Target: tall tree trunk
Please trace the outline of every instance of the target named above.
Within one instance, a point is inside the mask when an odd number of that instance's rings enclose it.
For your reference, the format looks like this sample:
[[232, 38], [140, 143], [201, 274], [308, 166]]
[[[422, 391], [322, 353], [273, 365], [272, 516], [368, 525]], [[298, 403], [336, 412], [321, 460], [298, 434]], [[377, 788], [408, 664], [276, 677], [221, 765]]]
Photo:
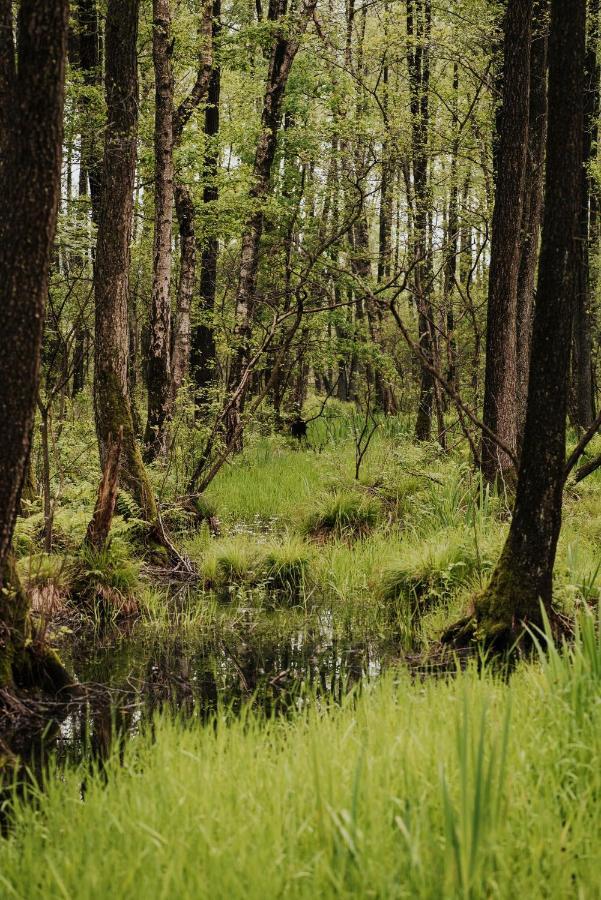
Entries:
[[[194, 206], [190, 190], [180, 177], [175, 182], [175, 203], [180, 235], [180, 273], [172, 335], [171, 364], [171, 393], [170, 404], [173, 405], [190, 366], [193, 341], [191, 325], [191, 310], [196, 274], [196, 235], [194, 221]], [[220, 0], [205, 0], [200, 30], [203, 42], [197, 75], [193, 88], [177, 109], [173, 123], [173, 143], [176, 148], [181, 142], [185, 125], [198, 105], [207, 96], [208, 104], [204, 120], [213, 116], [208, 110], [216, 91], [212, 87], [215, 77], [214, 47], [219, 30]], [[217, 80], [216, 106], [218, 123], [219, 84]]]
[[589, 18], [586, 60], [585, 107], [585, 122], [583, 146], [583, 164], [581, 184], [580, 238], [579, 247], [580, 251], [575, 265], [574, 284], [576, 303], [574, 319], [571, 416], [574, 424], [586, 429], [595, 418], [595, 405], [592, 351], [593, 347], [592, 326], [592, 302], [593, 296], [590, 258], [591, 240], [591, 220], [596, 197], [595, 175], [591, 170], [595, 163], [597, 151], [600, 79], [598, 58], [599, 42], [599, 0], [589, 0]]
[[136, 152], [138, 88], [136, 44], [137, 40], [139, 0], [109, 0], [105, 28], [107, 121], [105, 139], [101, 201], [99, 215], [95, 275], [95, 355], [94, 394], [97, 432], [102, 468], [105, 467], [110, 446], [122, 429], [122, 481], [139, 505], [146, 520], [152, 523], [158, 518], [154, 496], [135, 436], [128, 387], [128, 357], [129, 349], [128, 304], [130, 255]]
[[459, 195], [458, 172], [459, 136], [458, 101], [459, 85], [459, 65], [455, 61], [453, 73], [453, 94], [452, 109], [453, 137], [451, 153], [449, 203], [445, 248], [444, 280], [443, 285], [443, 309], [445, 317], [446, 335], [447, 381], [454, 390], [458, 390], [457, 351], [453, 299], [457, 274], [459, 247], [459, 214], [458, 205]]
[[577, 247], [581, 184], [586, 0], [552, 0], [549, 57], [549, 112], [544, 215], [537, 295], [535, 308], [527, 412], [515, 507], [508, 538], [490, 584], [476, 604], [477, 634], [504, 646], [511, 646], [524, 621], [540, 623], [540, 600], [549, 608], [551, 603], [553, 570], [561, 521], [565, 460], [566, 420], [573, 297], [571, 286], [571, 268]]
[[[201, 243], [200, 304], [201, 318], [193, 329], [191, 339], [191, 371], [196, 390], [197, 404], [203, 405], [206, 389], [214, 383], [216, 378], [216, 349], [212, 319], [216, 295], [219, 248], [215, 216], [210, 214], [216, 208], [219, 197], [217, 179], [219, 160], [218, 138], [220, 123], [221, 68], [218, 60], [214, 60], [209, 86], [204, 121], [205, 148], [203, 202], [211, 224], [207, 228]], [[219, 35], [221, 6], [220, 0], [213, 0], [213, 38], [214, 44]]]
[[171, 384], [171, 405], [175, 402], [179, 391], [187, 374], [190, 356], [191, 332], [191, 308], [194, 289], [196, 266], [196, 233], [194, 223], [194, 206], [189, 189], [179, 181], [175, 184], [175, 203], [180, 239], [180, 268], [176, 309], [173, 326], [171, 364], [172, 379]]
[[521, 256], [517, 291], [516, 334], [517, 390], [517, 450], [521, 448], [526, 413], [536, 274], [543, 206], [545, 150], [547, 127], [548, 4], [548, 0], [535, 0], [534, 7], [530, 67], [530, 94], [528, 148], [524, 195]]
[[0, 0], [0, 224], [0, 640], [0, 688], [23, 678], [28, 667], [30, 677], [35, 675], [27, 600], [16, 579], [11, 553], [11, 543], [30, 452], [40, 368], [40, 356], [51, 251], [55, 233], [60, 187], [68, 7], [66, 0], [22, 0], [18, 13], [16, 54], [13, 42], [12, 2]]
[[[504, 26], [503, 102], [498, 147], [498, 167], [493, 218], [487, 318], [486, 364], [483, 419], [485, 424], [514, 453], [517, 446], [517, 355], [516, 328], [517, 291], [520, 260], [520, 233], [515, 224], [522, 221], [525, 175], [528, 141], [531, 28], [533, 0], [508, 0]], [[490, 481], [509, 473], [512, 466], [511, 458], [487, 435], [482, 440], [482, 468], [484, 476]]]
[[[431, 23], [431, 0], [407, 0], [407, 16], [408, 58], [412, 136], [412, 159], [414, 206], [413, 250], [415, 263], [414, 282], [414, 292], [418, 314], [418, 329], [420, 350], [431, 368], [435, 363], [435, 336], [430, 292], [432, 279], [431, 262], [428, 244], [428, 225], [431, 209], [428, 162], [429, 125], [430, 55]], [[423, 366], [421, 370], [418, 409], [415, 430], [416, 439], [420, 441], [429, 440], [431, 436], [433, 406], [434, 402], [434, 382], [430, 368]]]
[[171, 63], [171, 23], [170, 0], [153, 0], [153, 58], [155, 78], [155, 122], [154, 141], [155, 163], [155, 195], [153, 276], [149, 342], [147, 366], [148, 412], [145, 435], [146, 452], [148, 459], [152, 459], [165, 450], [166, 426], [171, 410], [171, 318], [170, 287], [172, 260], [172, 236], [174, 197], [173, 146], [174, 84]]
[[[234, 331], [234, 347], [228, 381], [228, 395], [232, 395], [239, 386], [250, 355], [252, 327], [255, 310], [255, 295], [259, 261], [260, 245], [264, 222], [264, 204], [269, 194], [271, 170], [277, 146], [282, 104], [290, 72], [299, 47], [300, 38], [305, 31], [317, 0], [305, 0], [299, 22], [292, 32], [288, 22], [285, 29], [279, 29], [272, 47], [261, 119], [261, 132], [256, 150], [249, 199], [252, 210], [244, 225], [242, 237], [238, 284], [235, 298], [236, 319]], [[237, 390], [237, 397], [227, 413], [225, 439], [227, 445], [239, 451], [242, 446], [242, 428], [241, 417], [247, 389]]]

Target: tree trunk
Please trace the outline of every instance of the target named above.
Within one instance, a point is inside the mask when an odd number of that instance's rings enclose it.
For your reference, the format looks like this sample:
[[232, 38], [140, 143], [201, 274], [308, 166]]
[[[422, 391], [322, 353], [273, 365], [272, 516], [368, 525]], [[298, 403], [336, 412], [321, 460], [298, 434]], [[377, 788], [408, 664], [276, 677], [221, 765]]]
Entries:
[[137, 112], [137, 55], [136, 50], [139, 0], [109, 0], [105, 30], [107, 115], [102, 182], [103, 186], [99, 216], [95, 276], [95, 364], [94, 391], [96, 423], [102, 469], [105, 468], [111, 440], [123, 429], [122, 468], [123, 482], [140, 507], [145, 519], [153, 524], [157, 518], [157, 510], [152, 488], [145, 470], [134, 432], [128, 386], [128, 353], [129, 349], [128, 306], [130, 247], [133, 209], [133, 194], [136, 160]]
[[587, 428], [595, 418], [595, 400], [594, 395], [592, 317], [593, 283], [590, 260], [591, 240], [591, 222], [596, 193], [595, 174], [591, 170], [596, 164], [598, 132], [600, 73], [598, 60], [599, 38], [599, 0], [589, 0], [589, 20], [586, 58], [585, 109], [585, 122], [583, 146], [583, 165], [581, 181], [581, 196], [579, 253], [576, 261], [574, 283], [576, 301], [573, 336], [572, 390], [571, 415], [574, 424], [582, 428]]
[[196, 234], [194, 224], [194, 206], [190, 192], [186, 186], [177, 181], [175, 188], [175, 202], [180, 238], [180, 268], [176, 310], [174, 321], [171, 364], [172, 380], [171, 385], [172, 395], [170, 403], [174, 403], [187, 374], [190, 356], [191, 328], [191, 321], [190, 317], [196, 270]]
[[552, 576], [561, 521], [565, 460], [566, 420], [573, 297], [570, 271], [577, 248], [582, 150], [586, 0], [552, 0], [549, 57], [549, 111], [544, 215], [537, 295], [535, 308], [527, 411], [515, 506], [510, 532], [489, 586], [476, 602], [477, 635], [499, 645], [510, 646], [519, 632], [522, 621], [540, 623], [540, 600], [549, 608], [552, 600]]
[[[428, 243], [428, 223], [431, 212], [431, 202], [428, 167], [430, 62], [431, 16], [431, 0], [407, 0], [407, 14], [408, 58], [412, 136], [412, 155], [414, 210], [413, 251], [415, 264], [414, 281], [414, 293], [418, 314], [418, 330], [420, 350], [431, 368], [435, 364], [435, 336], [430, 292], [432, 279], [431, 261]], [[424, 365], [421, 369], [418, 410], [414, 435], [418, 441], [428, 441], [431, 436], [433, 406], [434, 402], [434, 380], [429, 368]]]
[[171, 23], [170, 0], [153, 0], [153, 58], [155, 78], [155, 125], [154, 140], [155, 162], [155, 198], [153, 276], [149, 344], [147, 365], [148, 411], [145, 440], [147, 458], [153, 459], [165, 450], [166, 425], [171, 413], [171, 319], [170, 286], [172, 259], [172, 236], [174, 193], [173, 149], [174, 145], [173, 120], [174, 84], [171, 63]]
[[66, 0], [22, 0], [18, 11], [16, 56], [13, 41], [12, 2], [0, 0], [0, 222], [0, 582], [0, 688], [29, 677], [38, 679], [50, 674], [46, 662], [51, 661], [64, 685], [66, 674], [51, 655], [35, 660], [27, 600], [19, 585], [11, 555], [11, 543], [30, 452], [40, 368], [40, 356], [50, 260], [60, 194], [60, 184], [68, 8]]
[[98, 491], [94, 512], [86, 532], [85, 543], [97, 551], [102, 550], [106, 545], [109, 535], [114, 512], [118, 489], [118, 483], [123, 433], [121, 431], [110, 444]]
[[[191, 339], [191, 370], [196, 392], [197, 405], [202, 405], [207, 388], [214, 384], [216, 377], [216, 347], [214, 338], [213, 315], [216, 294], [218, 257], [219, 251], [216, 221], [216, 208], [219, 197], [218, 186], [216, 180], [219, 162], [218, 138], [220, 123], [220, 106], [221, 72], [220, 65], [217, 60], [213, 65], [209, 86], [204, 121], [205, 148], [203, 202], [209, 223], [203, 236], [201, 247], [200, 298], [200, 320], [193, 328]], [[213, 0], [213, 37], [214, 43], [220, 31], [220, 0]]]
[[[517, 355], [516, 327], [517, 291], [520, 260], [520, 233], [515, 224], [522, 221], [528, 137], [531, 28], [533, 0], [508, 0], [505, 19], [503, 87], [502, 91], [503, 101], [498, 148], [498, 167], [493, 218], [487, 318], [486, 362], [483, 419], [485, 425], [502, 440], [509, 449], [515, 452], [517, 444]], [[511, 458], [489, 437], [484, 436], [482, 443], [482, 468], [485, 478], [490, 481], [509, 474], [512, 466]]]
[[517, 443], [518, 455], [521, 448], [526, 413], [536, 274], [543, 206], [545, 151], [547, 128], [548, 5], [548, 0], [535, 0], [534, 8], [530, 66], [530, 93], [528, 149], [524, 196], [521, 256], [517, 290], [516, 347], [517, 377]]

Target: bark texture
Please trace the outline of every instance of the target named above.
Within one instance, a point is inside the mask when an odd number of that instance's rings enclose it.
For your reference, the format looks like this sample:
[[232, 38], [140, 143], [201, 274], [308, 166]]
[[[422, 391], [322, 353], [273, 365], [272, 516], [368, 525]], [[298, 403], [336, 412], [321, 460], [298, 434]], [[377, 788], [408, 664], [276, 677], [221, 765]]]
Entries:
[[[203, 202], [209, 221], [201, 246], [200, 293], [200, 321], [195, 325], [191, 337], [191, 368], [198, 402], [202, 403], [207, 388], [214, 383], [216, 376], [216, 349], [212, 319], [216, 295], [219, 248], [213, 211], [220, 197], [216, 178], [218, 166], [218, 153], [217, 140], [220, 124], [221, 71], [219, 62], [215, 60], [210, 79], [204, 121], [205, 146]], [[216, 0], [213, 9], [213, 38], [215, 42], [219, 32], [220, 0]]]
[[166, 425], [170, 416], [172, 395], [171, 382], [171, 313], [170, 290], [172, 259], [172, 236], [174, 201], [174, 171], [173, 160], [174, 138], [174, 83], [171, 62], [171, 21], [170, 0], [153, 0], [153, 58], [155, 78], [155, 122], [154, 141], [155, 163], [155, 198], [152, 295], [150, 319], [150, 334], [147, 363], [148, 410], [145, 436], [146, 454], [150, 460], [165, 450]]
[[[419, 344], [420, 351], [430, 367], [434, 366], [436, 352], [431, 297], [432, 275], [428, 240], [431, 205], [428, 164], [431, 15], [431, 0], [407, 0], [408, 65], [409, 73], [412, 142], [413, 206], [413, 252], [415, 264], [414, 277], [414, 294], [417, 307]], [[418, 412], [415, 429], [416, 439], [420, 441], [430, 440], [431, 435], [435, 385], [430, 368], [422, 365], [420, 382]]]
[[136, 50], [139, 0], [109, 0], [105, 31], [107, 116], [103, 168], [102, 193], [99, 217], [95, 275], [95, 363], [94, 394], [97, 431], [102, 468], [105, 467], [112, 438], [123, 429], [122, 470], [123, 482], [140, 507], [146, 520], [153, 523], [157, 517], [156, 503], [135, 436], [128, 387], [128, 353], [129, 349], [128, 304], [130, 251], [136, 154], [137, 112], [137, 55]]
[[63, 126], [64, 84], [67, 42], [67, 0], [21, 0], [17, 23], [18, 47], [13, 46], [12, 2], [1, 0], [0, 5], [0, 217], [0, 641], [0, 687], [12, 682], [25, 660], [30, 630], [27, 599], [19, 588], [11, 558], [11, 542], [29, 457], [40, 370], [40, 355], [51, 250], [54, 239], [59, 198]]
[[598, 239], [598, 188], [593, 170], [597, 155], [600, 79], [600, 71], [598, 59], [599, 41], [599, 0], [589, 0], [589, 9], [585, 75], [585, 125], [583, 139], [583, 165], [581, 181], [580, 239], [578, 256], [575, 264], [574, 283], [576, 306], [574, 317], [571, 416], [575, 425], [586, 429], [595, 418], [592, 305], [595, 294], [595, 281], [591, 264], [591, 250], [597, 250], [593, 242]]
[[545, 151], [547, 128], [548, 7], [548, 0], [535, 0], [534, 6], [530, 68], [530, 95], [528, 149], [524, 194], [521, 256], [517, 290], [516, 331], [517, 393], [517, 450], [521, 449], [526, 412], [534, 304], [535, 285], [543, 207]]
[[[498, 167], [493, 221], [487, 317], [486, 363], [483, 422], [514, 453], [517, 447], [517, 291], [520, 261], [520, 230], [515, 223], [521, 223], [524, 204], [524, 188], [528, 144], [531, 29], [533, 0], [508, 0], [504, 28], [504, 58], [501, 119], [497, 153]], [[482, 440], [482, 468], [484, 476], [490, 481], [509, 473], [512, 467], [512, 459], [487, 436]]]
[[577, 250], [582, 148], [586, 0], [552, 0], [549, 58], [549, 115], [544, 219], [534, 322], [527, 412], [515, 507], [508, 539], [489, 586], [476, 603], [477, 635], [505, 646], [513, 642], [524, 621], [540, 622], [540, 600], [548, 607], [551, 603], [553, 570], [561, 522], [565, 461], [566, 424], [571, 325], [574, 305], [571, 284], [571, 268]]

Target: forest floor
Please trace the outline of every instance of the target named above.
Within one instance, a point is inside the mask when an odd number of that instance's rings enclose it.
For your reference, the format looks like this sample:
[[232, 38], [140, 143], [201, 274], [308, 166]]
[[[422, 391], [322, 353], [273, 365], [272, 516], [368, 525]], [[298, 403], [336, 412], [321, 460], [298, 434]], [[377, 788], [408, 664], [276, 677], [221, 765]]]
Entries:
[[[16, 542], [20, 573], [39, 609], [53, 608], [53, 629], [65, 660], [86, 687], [86, 703], [65, 710], [28, 753], [29, 764], [38, 768], [40, 747], [45, 755], [43, 786], [6, 794], [9, 835], [0, 845], [0, 893], [18, 897], [105, 897], [178, 897], [373, 896], [392, 897], [598, 897], [601, 706], [601, 642], [588, 611], [599, 605], [601, 589], [601, 471], [568, 490], [556, 574], [556, 602], [568, 617], [582, 611], [585, 631], [570, 651], [520, 665], [508, 681], [490, 671], [482, 659], [467, 663], [467, 670], [433, 678], [419, 662], [485, 583], [508, 527], [510, 498], [485, 490], [461, 447], [444, 454], [436, 444], [414, 445], [409, 424], [398, 418], [381, 423], [355, 480], [355, 421], [348, 409], [333, 403], [333, 415], [310, 424], [307, 444], [268, 434], [250, 434], [243, 454], [224, 469], [206, 493], [204, 514], [220, 521], [220, 535], [215, 537], [206, 521], [198, 527], [168, 499], [178, 494], [181, 459], [152, 475], [163, 498], [164, 518], [178, 546], [196, 565], [197, 579], [169, 584], [139, 558], [139, 522], [129, 497], [119, 496], [111, 546], [101, 557], [81, 559], [80, 545], [91, 512], [97, 474], [82, 449], [90, 437], [77, 417], [62, 430], [64, 473], [57, 481], [53, 553], [40, 550], [43, 515], [35, 503], [18, 525]], [[74, 560], [111, 598], [135, 598], [140, 614], [123, 622], [90, 624], [72, 605]]]

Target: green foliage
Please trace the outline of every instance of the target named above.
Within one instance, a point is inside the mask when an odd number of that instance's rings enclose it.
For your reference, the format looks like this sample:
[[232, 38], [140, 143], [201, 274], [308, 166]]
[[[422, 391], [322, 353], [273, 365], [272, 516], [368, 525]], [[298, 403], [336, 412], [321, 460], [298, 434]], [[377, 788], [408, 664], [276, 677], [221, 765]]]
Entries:
[[374, 497], [354, 491], [341, 489], [321, 497], [315, 509], [306, 517], [303, 527], [305, 533], [314, 537], [329, 537], [348, 538], [365, 536], [379, 521], [382, 513], [381, 506]]
[[415, 609], [425, 610], [430, 604], [448, 601], [459, 588], [475, 581], [480, 583], [491, 569], [494, 562], [496, 548], [486, 547], [486, 552], [474, 541], [474, 535], [465, 529], [456, 526], [432, 535], [428, 541], [420, 539], [404, 546], [401, 559], [396, 563], [388, 566], [382, 577], [380, 591], [382, 598], [387, 601], [405, 600]]
[[202, 575], [206, 587], [217, 592], [221, 599], [234, 599], [240, 590], [259, 591], [259, 600], [266, 599], [270, 602], [279, 601], [298, 601], [303, 599], [311, 556], [305, 545], [295, 538], [279, 543], [254, 544], [245, 534], [227, 539], [211, 546], [204, 552], [201, 564]]

